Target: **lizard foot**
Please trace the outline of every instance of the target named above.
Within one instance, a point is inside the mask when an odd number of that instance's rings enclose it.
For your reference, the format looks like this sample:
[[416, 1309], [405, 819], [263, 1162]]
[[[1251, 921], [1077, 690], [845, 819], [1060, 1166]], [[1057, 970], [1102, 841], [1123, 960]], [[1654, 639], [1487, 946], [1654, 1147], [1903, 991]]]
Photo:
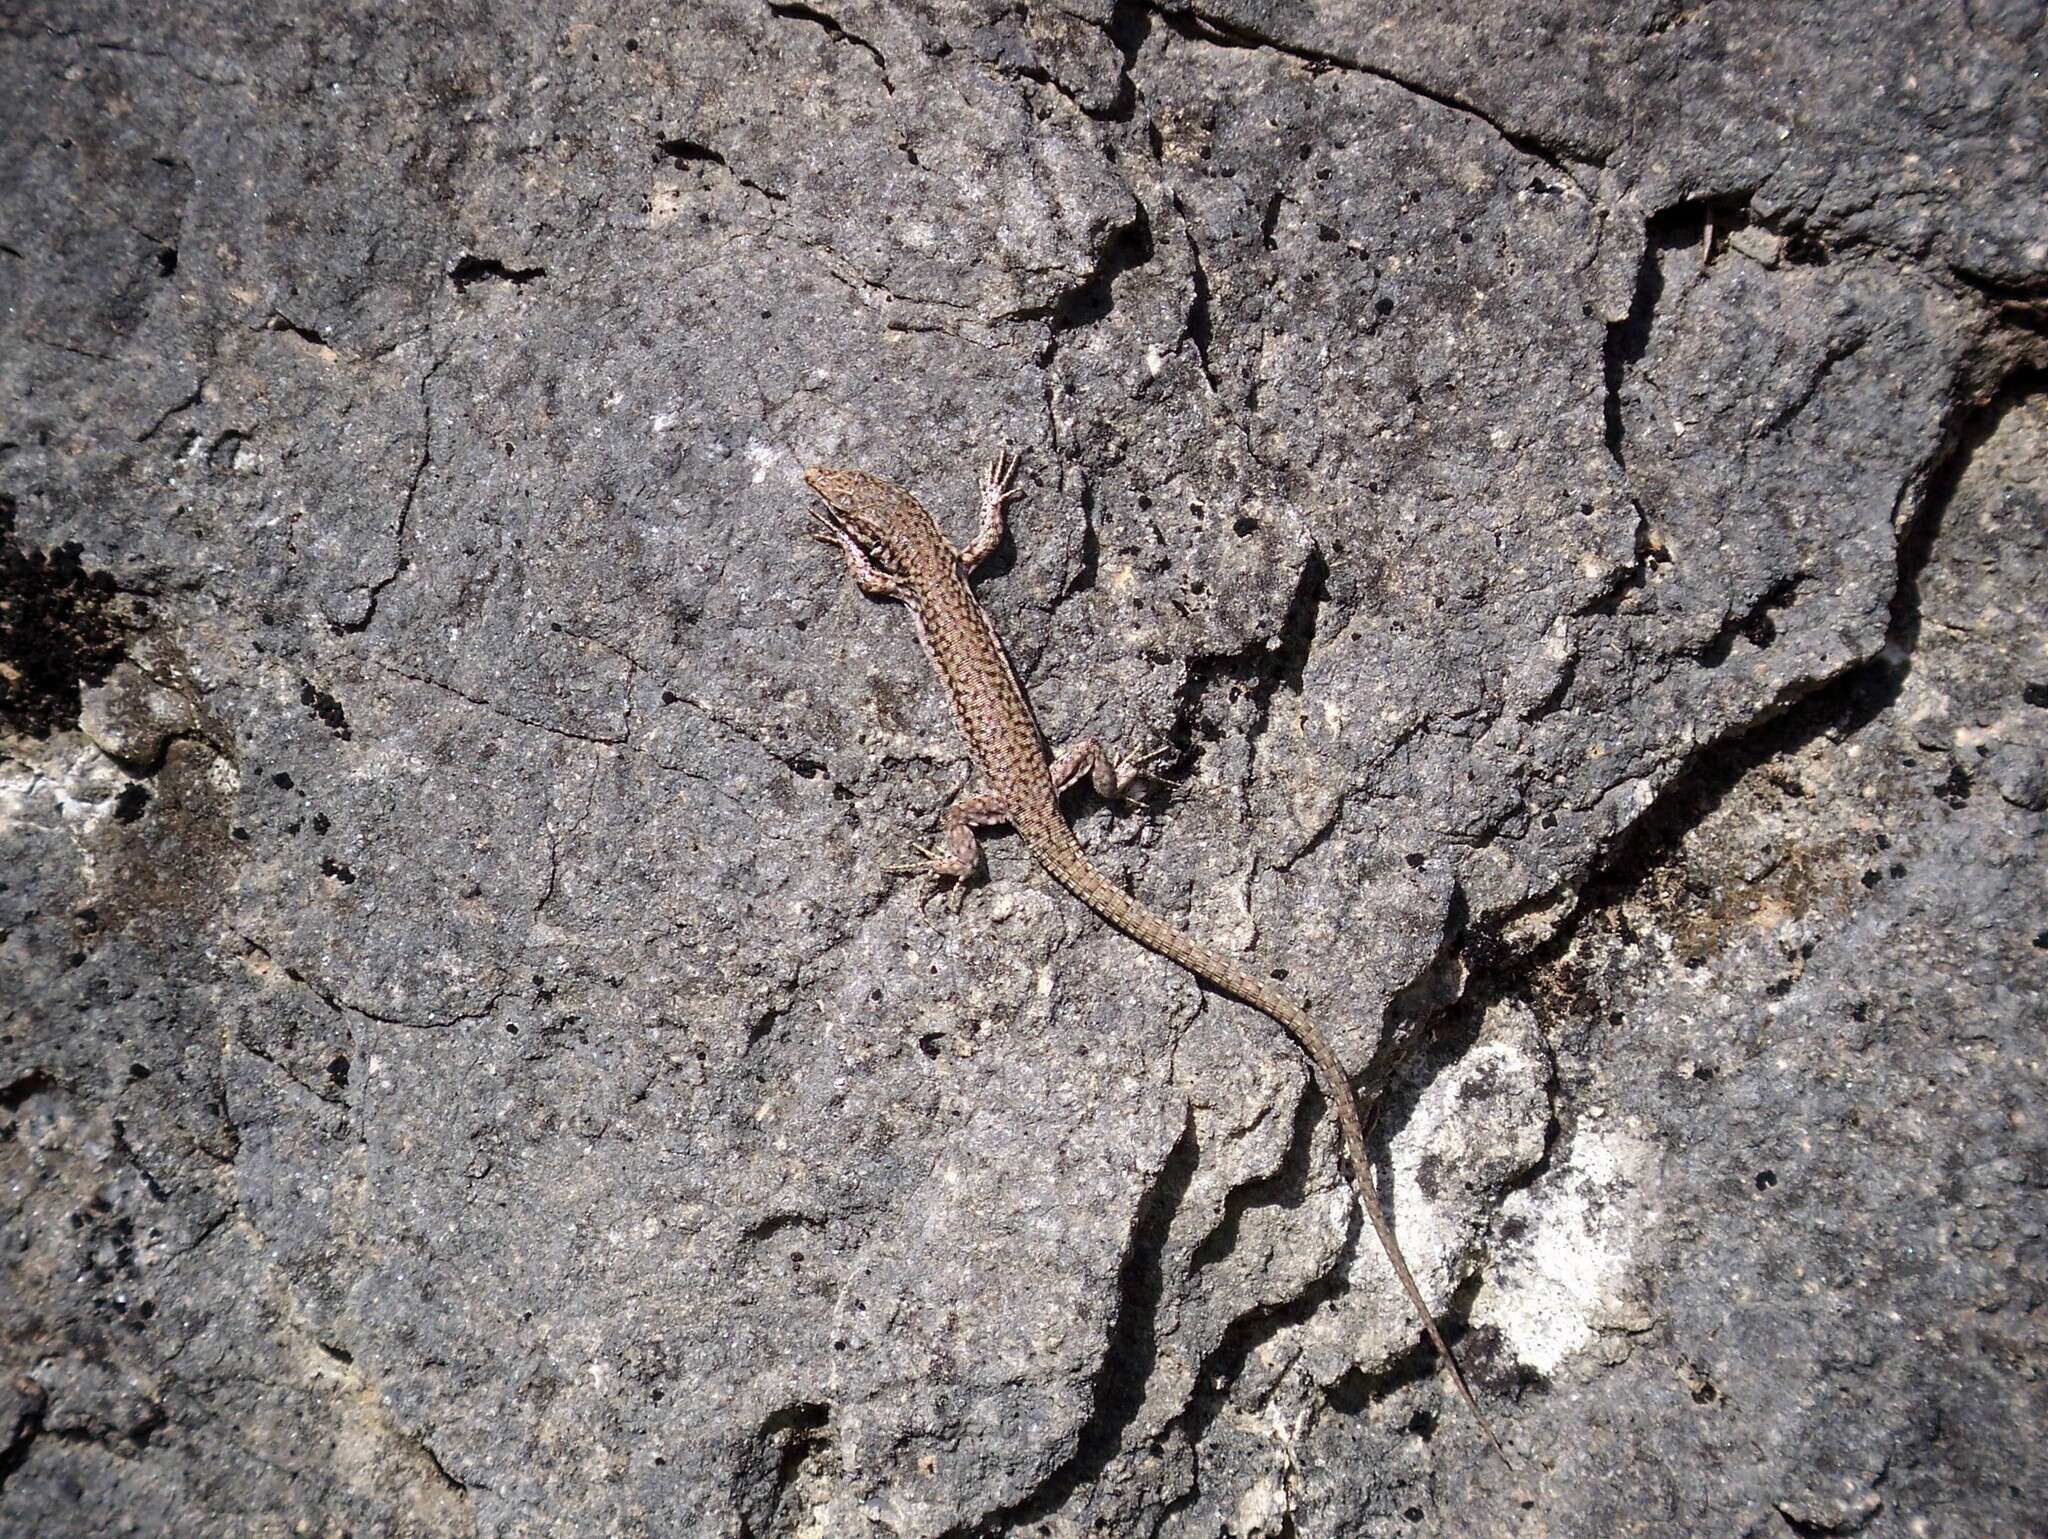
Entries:
[[1114, 768], [1120, 797], [1133, 785], [1140, 781], [1163, 784], [1176, 783], [1185, 777], [1178, 774], [1161, 774], [1161, 767], [1177, 759], [1179, 751], [1171, 745], [1156, 745], [1127, 754], [1118, 760]]
[[1017, 454], [1006, 446], [983, 468], [980, 481], [981, 496], [984, 507], [998, 507], [1020, 494], [1012, 483], [1020, 462]]
[[883, 868], [887, 874], [899, 876], [921, 876], [926, 881], [917, 901], [919, 915], [929, 924], [927, 910], [930, 903], [942, 891], [946, 891], [949, 912], [956, 915], [960, 912], [965, 896], [965, 877], [953, 870], [945, 854], [929, 845], [914, 846], [915, 853], [921, 858], [918, 862], [894, 865]]

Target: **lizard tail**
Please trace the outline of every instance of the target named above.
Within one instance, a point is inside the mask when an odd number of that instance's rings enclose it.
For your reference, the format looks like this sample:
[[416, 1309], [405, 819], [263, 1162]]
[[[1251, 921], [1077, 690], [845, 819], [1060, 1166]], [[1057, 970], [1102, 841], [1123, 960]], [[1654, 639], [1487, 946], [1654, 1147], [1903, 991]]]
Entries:
[[1456, 1389], [1500, 1459], [1512, 1471], [1515, 1466], [1477, 1402], [1406, 1261], [1376, 1191], [1363, 1119], [1347, 1070], [1327, 1039], [1299, 1007], [1230, 959], [1206, 947], [1108, 881], [1082, 859], [1044, 861], [1047, 870], [1075, 896], [1132, 939], [1174, 960], [1203, 981], [1280, 1023], [1305, 1053], [1336, 1119], [1359, 1198], [1380, 1245]]
[[1348, 1158], [1363, 1208], [1384, 1252], [1456, 1389], [1500, 1459], [1512, 1471], [1515, 1466], [1469, 1387], [1456, 1356], [1444, 1338], [1410, 1270], [1376, 1191], [1362, 1119], [1352, 1085], [1340, 1060], [1298, 1010], [1293, 1021], [1248, 998], [1248, 1002], [1274, 1016], [1306, 1050], [1339, 1123]]

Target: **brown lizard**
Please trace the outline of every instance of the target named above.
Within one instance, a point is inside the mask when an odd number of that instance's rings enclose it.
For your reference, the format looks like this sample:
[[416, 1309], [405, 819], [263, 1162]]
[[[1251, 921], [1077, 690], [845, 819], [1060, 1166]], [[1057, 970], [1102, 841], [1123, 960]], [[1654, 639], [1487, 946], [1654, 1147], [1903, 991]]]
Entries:
[[1112, 760], [1096, 741], [1084, 740], [1051, 759], [1023, 686], [968, 578], [1001, 542], [1017, 459], [1006, 451], [987, 466], [980, 481], [980, 528], [971, 543], [956, 551], [928, 511], [904, 488], [862, 471], [814, 466], [803, 478], [826, 506], [810, 508], [813, 537], [840, 550], [855, 582], [869, 595], [896, 599], [911, 609], [924, 650], [935, 668], [986, 789], [955, 801], [942, 816], [940, 847], [920, 849], [926, 864], [906, 869], [933, 879], [919, 906], [948, 881], [956, 911], [965, 882], [981, 865], [976, 826], [1010, 825], [1049, 875], [1109, 923], [1141, 944], [1181, 965], [1202, 982], [1262, 1012], [1284, 1027], [1306, 1054], [1337, 1121], [1361, 1202], [1391, 1266], [1462, 1397], [1502, 1460], [1509, 1458], [1480, 1410], [1405, 1261], [1374, 1188], [1363, 1119], [1345, 1066], [1321, 1032], [1295, 1003], [1222, 954], [1201, 944], [1113, 884], [1090, 863], [1059, 809], [1057, 797], [1085, 776], [1102, 797], [1115, 803], [1156, 762], [1151, 754]]

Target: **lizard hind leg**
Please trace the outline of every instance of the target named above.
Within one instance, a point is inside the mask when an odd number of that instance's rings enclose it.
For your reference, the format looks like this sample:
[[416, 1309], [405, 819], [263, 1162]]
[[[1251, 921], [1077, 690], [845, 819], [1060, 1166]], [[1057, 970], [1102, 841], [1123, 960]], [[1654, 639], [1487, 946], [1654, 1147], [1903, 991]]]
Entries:
[[982, 855], [975, 829], [1009, 822], [1007, 806], [994, 792], [960, 797], [942, 813], [937, 844], [917, 847], [920, 862], [888, 868], [893, 875], [924, 875], [928, 883], [918, 902], [921, 915], [932, 899], [949, 886], [948, 909], [957, 915], [964, 901], [966, 884], [982, 866]]
[[1085, 778], [1101, 799], [1113, 805], [1122, 803], [1136, 783], [1161, 779], [1155, 772], [1175, 755], [1173, 748], [1160, 746], [1128, 753], [1114, 760], [1095, 739], [1083, 739], [1066, 746], [1053, 761], [1050, 770], [1056, 794], [1062, 794]]

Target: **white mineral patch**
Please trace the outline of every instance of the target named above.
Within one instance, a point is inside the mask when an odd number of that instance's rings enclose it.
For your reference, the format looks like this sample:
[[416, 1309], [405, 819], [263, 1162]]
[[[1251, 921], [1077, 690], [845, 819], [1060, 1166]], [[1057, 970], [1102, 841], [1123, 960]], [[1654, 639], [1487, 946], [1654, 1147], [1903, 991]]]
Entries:
[[1572, 1140], [1565, 1163], [1531, 1187], [1515, 1193], [1504, 1204], [1496, 1232], [1520, 1232], [1487, 1271], [1485, 1285], [1473, 1304], [1473, 1322], [1498, 1328], [1518, 1360], [1548, 1376], [1570, 1356], [1592, 1343], [1601, 1329], [1632, 1319], [1637, 1313], [1625, 1293], [1635, 1250], [1654, 1206], [1655, 1158], [1653, 1145], [1624, 1134], [1581, 1127]]

